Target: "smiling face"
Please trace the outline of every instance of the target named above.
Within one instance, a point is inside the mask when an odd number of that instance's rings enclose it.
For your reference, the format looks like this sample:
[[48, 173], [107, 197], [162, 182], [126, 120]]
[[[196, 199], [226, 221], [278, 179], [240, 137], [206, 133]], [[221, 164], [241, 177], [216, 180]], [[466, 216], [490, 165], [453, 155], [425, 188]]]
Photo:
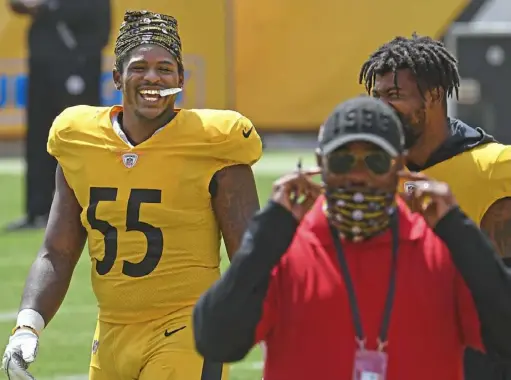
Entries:
[[174, 56], [169, 51], [159, 46], [146, 44], [132, 50], [125, 58], [120, 66], [121, 71], [114, 70], [113, 74], [116, 87], [122, 91], [123, 97], [123, 107], [126, 112], [133, 112], [139, 119], [148, 120], [155, 120], [164, 119], [173, 113], [176, 95], [161, 97], [158, 91], [170, 88], [181, 88], [183, 84], [183, 72]]

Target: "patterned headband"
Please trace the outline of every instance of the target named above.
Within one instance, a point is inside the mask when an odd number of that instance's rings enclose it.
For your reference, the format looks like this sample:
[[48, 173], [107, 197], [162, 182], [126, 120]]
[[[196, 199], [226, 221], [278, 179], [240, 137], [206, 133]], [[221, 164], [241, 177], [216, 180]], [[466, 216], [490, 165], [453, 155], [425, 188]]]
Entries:
[[160, 46], [172, 53], [178, 63], [182, 65], [182, 46], [178, 31], [178, 25], [177, 21], [174, 17], [142, 10], [143, 11], [127, 11], [124, 16], [124, 20], [120, 27], [119, 34], [116, 41], [114, 53], [116, 57], [121, 57], [133, 49], [143, 44], [152, 44]]

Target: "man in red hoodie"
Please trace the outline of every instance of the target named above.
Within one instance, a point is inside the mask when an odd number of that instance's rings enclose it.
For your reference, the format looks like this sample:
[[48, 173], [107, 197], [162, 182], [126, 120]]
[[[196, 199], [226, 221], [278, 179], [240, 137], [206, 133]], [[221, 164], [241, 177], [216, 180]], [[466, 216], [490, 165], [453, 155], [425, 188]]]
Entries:
[[194, 310], [194, 331], [197, 350], [209, 360], [228, 362], [241, 360], [257, 342], [265, 341], [267, 347], [264, 375], [265, 380], [347, 380], [461, 380], [463, 376], [463, 348], [469, 346], [504, 360], [511, 360], [511, 278], [491, 244], [472, 221], [458, 208], [446, 184], [432, 181], [420, 174], [406, 174], [416, 187], [411, 195], [421, 206], [418, 213], [411, 212], [395, 193], [405, 154], [403, 130], [399, 119], [391, 108], [376, 98], [360, 97], [348, 101], [337, 107], [321, 129], [317, 156], [323, 183], [321, 188], [310, 179], [311, 172], [300, 172], [284, 177], [275, 183], [271, 202], [252, 221], [241, 247], [224, 276], [201, 297]]

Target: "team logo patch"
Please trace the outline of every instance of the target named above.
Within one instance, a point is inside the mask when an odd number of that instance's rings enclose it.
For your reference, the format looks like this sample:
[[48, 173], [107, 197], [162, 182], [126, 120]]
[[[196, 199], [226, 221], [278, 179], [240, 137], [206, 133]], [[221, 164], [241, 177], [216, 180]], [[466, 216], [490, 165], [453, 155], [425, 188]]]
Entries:
[[99, 345], [99, 341], [95, 339], [93, 342], [92, 347], [92, 354], [96, 354], [98, 350]]
[[138, 160], [138, 155], [134, 153], [126, 153], [122, 155], [122, 159], [123, 163], [126, 168], [131, 168], [135, 166]]
[[405, 192], [410, 193], [412, 193], [415, 188], [417, 187], [415, 183], [413, 182], [405, 182], [404, 184], [404, 188]]

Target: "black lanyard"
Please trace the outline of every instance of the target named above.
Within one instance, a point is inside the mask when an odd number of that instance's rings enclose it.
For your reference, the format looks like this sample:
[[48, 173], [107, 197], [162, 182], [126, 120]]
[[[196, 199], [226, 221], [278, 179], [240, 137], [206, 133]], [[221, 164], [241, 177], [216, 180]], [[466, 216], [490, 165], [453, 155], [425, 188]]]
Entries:
[[[391, 219], [392, 243], [392, 259], [389, 286], [385, 306], [378, 342], [378, 350], [383, 351], [386, 344], [391, 312], [395, 295], [395, 289], [397, 266], [397, 257], [399, 242], [399, 229], [397, 216]], [[357, 341], [361, 349], [364, 349], [365, 337], [363, 330], [358, 306], [352, 280], [350, 276], [347, 263], [340, 240], [338, 231], [330, 224], [330, 229], [337, 252], [339, 262], [349, 299]]]

